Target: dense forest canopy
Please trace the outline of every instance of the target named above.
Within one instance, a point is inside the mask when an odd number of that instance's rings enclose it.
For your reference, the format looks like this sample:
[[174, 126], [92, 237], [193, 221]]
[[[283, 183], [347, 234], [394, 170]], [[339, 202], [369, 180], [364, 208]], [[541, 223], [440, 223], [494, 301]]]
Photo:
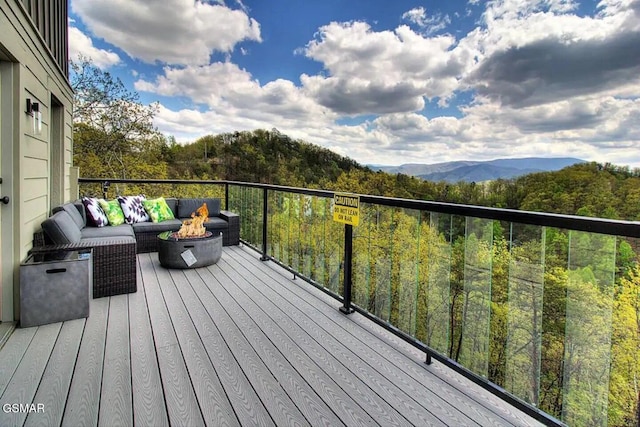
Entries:
[[[608, 164], [590, 163], [577, 164], [558, 171], [530, 174], [516, 178], [477, 183], [460, 182], [455, 184], [425, 181], [411, 176], [374, 171], [348, 158], [316, 145], [293, 139], [274, 129], [249, 131], [204, 136], [191, 143], [178, 144], [175, 140], [151, 133], [134, 144], [118, 143], [109, 133], [80, 122], [75, 128], [75, 164], [79, 166], [84, 177], [171, 179], [222, 179], [355, 192], [367, 194], [526, 210], [629, 220], [640, 220], [640, 171]], [[112, 140], [107, 150], [95, 146], [105, 144], [105, 140]]]

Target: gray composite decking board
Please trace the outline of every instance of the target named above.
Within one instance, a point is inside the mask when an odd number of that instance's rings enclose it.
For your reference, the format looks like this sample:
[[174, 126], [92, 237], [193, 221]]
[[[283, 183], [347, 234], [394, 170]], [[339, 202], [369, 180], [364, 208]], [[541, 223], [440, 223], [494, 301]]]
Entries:
[[64, 322], [62, 326], [35, 395], [32, 402], [44, 404], [45, 409], [44, 413], [35, 412], [28, 414], [24, 426], [28, 427], [60, 425], [68, 395], [76, 360], [86, 320], [83, 318]]
[[2, 350], [2, 356], [0, 368], [0, 396], [3, 394], [13, 375], [24, 355], [28, 347], [36, 332], [37, 327], [31, 328], [17, 328], [13, 333], [5, 345]]
[[[477, 412], [487, 413], [488, 411], [502, 418], [507, 425], [528, 426], [543, 426], [544, 424], [531, 417], [523, 412], [516, 409], [501, 399], [442, 364], [436, 362], [428, 368], [430, 372], [448, 386], [461, 392], [472, 402], [472, 408]], [[414, 354], [416, 357], [415, 361], [419, 364], [423, 363], [424, 354], [414, 347], [397, 337], [386, 331], [376, 332], [382, 341], [395, 348], [401, 348], [408, 354]], [[373, 331], [369, 320], [363, 316], [359, 315], [354, 317], [354, 321], [366, 329]]]
[[215, 266], [198, 271], [207, 287], [219, 302], [220, 307], [228, 313], [233, 312], [232, 320], [236, 325], [238, 330], [253, 347], [255, 352], [261, 355], [262, 359], [278, 382], [282, 385], [286, 392], [309, 423], [316, 425], [320, 424], [329, 425], [343, 425], [341, 421], [291, 365], [270, 340], [268, 336], [264, 335], [260, 329], [245, 311], [229, 295], [216, 277], [211, 273]]
[[[345, 369], [349, 369], [356, 377], [369, 387], [367, 394], [373, 392], [378, 394], [407, 418], [411, 422], [417, 425], [444, 425], [448, 421], [460, 426], [478, 424], [447, 407], [446, 403], [440, 404], [441, 410], [437, 419], [426, 407], [417, 387], [413, 388], [414, 393], [409, 393], [387, 379], [378, 371], [365, 362], [355, 353], [348, 349], [348, 344], [343, 344], [333, 335], [335, 328], [330, 332], [317, 326], [321, 326], [306, 314], [302, 305], [281, 295], [281, 290], [274, 281], [263, 272], [235, 259], [225, 258], [224, 262], [230, 263], [245, 279], [250, 280], [253, 276], [259, 283], [254, 292], [258, 292], [264, 296], [264, 300], [273, 305], [273, 309], [265, 309], [269, 313], [274, 313], [275, 321], [282, 326], [294, 322], [296, 327], [308, 334], [312, 341], [310, 348], [324, 347]], [[330, 375], [334, 376], [328, 365]], [[431, 396], [430, 401], [435, 399]]]
[[[334, 334], [342, 336], [341, 341], [346, 342], [352, 342], [350, 346], [362, 357], [370, 361], [375, 369], [386, 370], [385, 364], [376, 364], [372, 356], [374, 352], [391, 362], [396, 367], [384, 373], [393, 383], [406, 385], [412, 383], [416, 384], [420, 388], [428, 387], [435, 395], [440, 396], [447, 405], [451, 405], [452, 409], [461, 411], [470, 419], [482, 425], [530, 425], [533, 420], [525, 416], [511, 417], [504, 418], [504, 413], [496, 413], [494, 407], [486, 408], [464, 392], [465, 385], [472, 384], [466, 380], [460, 382], [461, 388], [457, 389], [449, 385], [439, 377], [434, 375], [425, 364], [409, 358], [403, 353], [398, 352], [397, 347], [388, 344], [380, 340], [382, 329], [365, 319], [366, 329], [353, 322], [344, 322], [345, 316], [337, 311], [323, 308], [318, 309], [312, 304], [313, 299], [337, 308], [340, 304], [336, 300], [317, 290], [299, 281], [290, 280], [282, 274], [283, 269], [272, 263], [258, 264], [259, 268], [277, 282], [284, 280], [291, 285], [283, 287], [284, 291], [297, 296], [302, 308], [306, 304], [315, 310], [314, 322], [324, 325], [327, 318], [344, 329], [337, 328]], [[256, 259], [255, 255], [241, 248], [232, 248], [233, 252], [246, 262]], [[501, 401], [497, 404], [507, 405]], [[351, 316], [360, 316], [355, 313]], [[345, 338], [344, 332], [348, 334]]]
[[[283, 354], [289, 355], [288, 359], [296, 366], [296, 357], [303, 360], [303, 364], [297, 367], [304, 377], [309, 379], [314, 389], [335, 389], [334, 393], [342, 395], [342, 401], [328, 403], [336, 412], [336, 407], [353, 408], [358, 406], [377, 422], [383, 425], [409, 425], [413, 423], [419, 425], [445, 425], [434, 417], [411, 417], [407, 419], [388, 402], [373, 392], [368, 383], [362, 381], [341, 363], [325, 348], [312, 339], [296, 324], [294, 325], [290, 317], [281, 314], [279, 306], [275, 304], [264, 294], [257, 294], [260, 303], [256, 302], [248, 293], [255, 295], [262, 287], [262, 283], [249, 284], [242, 273], [234, 268], [225, 258], [217, 264], [237, 287], [232, 287], [229, 282], [225, 282], [226, 288], [238, 302], [242, 304], [255, 319], [258, 324], [271, 326], [270, 337], [277, 337], [281, 332], [271, 333], [279, 327], [282, 331], [284, 339]], [[285, 302], [283, 310], [291, 312], [296, 308]], [[314, 355], [308, 361], [300, 355]], [[320, 378], [324, 383], [317, 384], [316, 378]]]
[[[174, 270], [171, 274], [177, 289], [184, 303], [189, 309], [189, 313], [211, 361], [215, 364], [217, 373], [241, 425], [252, 426], [276, 426], [264, 405], [223, 339], [217, 327], [195, 293], [189, 280], [183, 271], [178, 272]], [[199, 275], [192, 276], [193, 280], [199, 280]]]
[[137, 292], [128, 294], [129, 310], [129, 327], [131, 358], [131, 377], [133, 401], [134, 426], [165, 426], [169, 424], [158, 364], [157, 356], [155, 350], [145, 292], [144, 281], [141, 270], [140, 259], [138, 259], [138, 267], [137, 272], [138, 288]]
[[203, 279], [213, 280], [209, 272], [205, 270], [200, 272], [192, 270], [184, 272], [189, 280], [193, 290], [212, 320], [240, 368], [244, 373], [277, 426], [294, 425], [309, 425], [306, 419], [263, 361], [261, 357], [247, 340], [229, 314], [222, 307], [205, 283]]
[[107, 427], [124, 426], [129, 426], [133, 424], [131, 373], [129, 338], [128, 295], [118, 295], [110, 297], [107, 333], [103, 369], [104, 373], [101, 392], [98, 425]]
[[150, 254], [141, 254], [141, 267], [145, 281], [144, 283], [154, 340], [169, 419], [170, 425], [180, 425], [201, 426], [205, 425], [185, 363], [158, 281], [151, 259]]
[[239, 425], [232, 407], [210, 359], [177, 290], [169, 270], [155, 264], [157, 277], [175, 329], [177, 333], [177, 337], [205, 423], [210, 426]]
[[103, 372], [103, 363], [109, 303], [108, 297], [91, 301], [90, 315], [87, 319], [83, 333], [82, 340], [79, 350], [62, 421], [62, 426], [97, 426], [100, 400], [100, 390]]
[[[357, 374], [366, 378], [374, 384], [373, 388], [379, 392], [385, 392], [385, 397], [398, 393], [395, 398], [389, 398], [396, 408], [410, 413], [419, 410], [431, 412], [443, 422], [447, 422], [457, 425], [477, 425], [474, 421], [466, 417], [422, 384], [407, 376], [398, 378], [398, 369], [376, 353], [369, 351], [349, 334], [343, 330], [343, 324], [349, 321], [347, 317], [337, 311], [338, 302], [332, 307], [328, 305], [321, 310], [309, 300], [309, 295], [304, 299], [288, 290], [287, 283], [282, 284], [283, 277], [276, 274], [275, 278], [268, 276], [266, 271], [260, 268], [245, 272], [249, 275], [256, 275], [256, 280], [261, 280], [264, 285], [259, 288], [263, 292], [271, 292], [272, 300], [279, 298], [290, 303], [294, 310], [298, 311], [304, 315], [291, 314], [291, 318], [319, 342], [333, 349], [332, 353], [340, 358], [347, 366], [352, 365]], [[330, 320], [320, 312], [332, 309], [338, 323]], [[242, 260], [231, 259], [231, 262], [241, 263]]]
[[[61, 323], [57, 323], [38, 327], [36, 332], [20, 363], [0, 399], [0, 407], [6, 404], [20, 403], [23, 404], [36, 403], [33, 399], [35, 395], [43, 373], [45, 369], [60, 330]], [[7, 413], [3, 410], [0, 414], [0, 425], [22, 425], [27, 417], [28, 412], [11, 412]]]
[[[328, 343], [337, 342], [342, 344], [333, 354], [341, 353], [341, 348], [348, 348], [347, 353], [344, 358], [348, 360], [352, 357], [356, 357], [366, 362], [365, 366], [370, 366], [371, 371], [386, 379], [388, 383], [396, 386], [405, 392], [401, 395], [408, 395], [429, 411], [437, 415], [440, 420], [456, 425], [477, 425], [473, 418], [467, 417], [440, 396], [426, 387], [430, 383], [420, 383], [413, 378], [405, 374], [387, 360], [371, 350], [344, 329], [353, 327], [348, 317], [338, 312], [337, 307], [341, 304], [330, 298], [328, 302], [334, 304], [321, 308], [309, 301], [312, 296], [301, 289], [300, 295], [296, 294], [298, 284], [293, 284], [289, 279], [269, 270], [265, 266], [245, 274], [259, 274], [258, 278], [271, 290], [282, 298], [291, 302], [292, 306], [304, 313], [307, 317], [290, 316], [300, 322], [304, 318], [308, 319], [306, 330], [318, 338], [319, 342]], [[232, 259], [232, 261], [242, 263], [242, 256], [240, 260]], [[266, 274], [274, 273], [273, 277]], [[305, 286], [303, 282], [295, 281]]]

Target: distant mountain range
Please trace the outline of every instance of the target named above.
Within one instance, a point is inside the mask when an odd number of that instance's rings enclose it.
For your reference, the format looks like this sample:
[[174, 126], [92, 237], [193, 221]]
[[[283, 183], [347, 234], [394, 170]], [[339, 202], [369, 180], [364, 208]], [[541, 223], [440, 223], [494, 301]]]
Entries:
[[488, 161], [459, 161], [431, 164], [405, 164], [398, 166], [368, 165], [372, 169], [392, 173], [400, 173], [415, 176], [428, 181], [444, 181], [453, 183], [461, 181], [472, 182], [478, 182], [499, 179], [507, 179], [538, 172], [559, 170], [577, 163], [582, 163], [586, 161], [575, 158], [543, 158], [529, 157], [531, 158], [507, 159], [500, 159]]

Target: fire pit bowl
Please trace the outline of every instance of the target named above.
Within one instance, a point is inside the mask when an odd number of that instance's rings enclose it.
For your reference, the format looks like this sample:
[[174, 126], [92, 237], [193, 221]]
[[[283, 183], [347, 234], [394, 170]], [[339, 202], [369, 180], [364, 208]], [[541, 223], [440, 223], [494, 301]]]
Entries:
[[160, 263], [163, 267], [179, 269], [204, 267], [217, 263], [221, 257], [222, 253], [222, 234], [215, 236], [208, 230], [203, 236], [180, 238], [176, 232], [168, 231], [158, 234], [158, 255]]

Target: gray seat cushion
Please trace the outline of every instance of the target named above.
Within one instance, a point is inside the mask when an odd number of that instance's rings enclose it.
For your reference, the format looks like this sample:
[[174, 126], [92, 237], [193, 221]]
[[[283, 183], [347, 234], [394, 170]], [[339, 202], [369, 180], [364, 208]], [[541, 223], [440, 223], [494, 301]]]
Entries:
[[219, 215], [220, 211], [220, 199], [216, 198], [188, 198], [184, 199], [178, 199], [178, 218], [187, 218], [191, 217], [191, 214], [197, 210], [203, 203], [206, 203], [210, 218], [211, 217], [215, 217]]
[[123, 224], [116, 226], [94, 227], [86, 227], [80, 231], [83, 239], [90, 238], [115, 237], [116, 236], [126, 236], [135, 237], [135, 235], [132, 226], [128, 224]]
[[174, 219], [172, 220], [167, 220], [159, 223], [147, 222], [134, 223], [132, 226], [135, 233], [157, 232], [170, 231], [178, 231], [182, 223], [179, 219]]
[[174, 215], [174, 218], [178, 218], [178, 212], [177, 208], [178, 204], [178, 199], [176, 198], [165, 198], [165, 200], [167, 204], [172, 211]]
[[218, 217], [209, 217], [208, 221], [204, 223], [204, 225], [207, 230], [226, 230], [228, 227], [228, 222]]
[[[66, 211], [70, 216], [73, 220], [79, 229], [85, 228], [86, 222], [86, 218], [80, 213], [80, 209], [73, 203], [66, 203], [62, 205], [52, 209], [53, 213], [61, 211]], [[81, 209], [84, 214], [84, 205], [80, 204]]]
[[76, 243], [80, 241], [82, 236], [80, 228], [66, 210], [60, 210], [44, 221], [42, 223], [42, 228], [47, 237], [55, 244], [63, 244]]

